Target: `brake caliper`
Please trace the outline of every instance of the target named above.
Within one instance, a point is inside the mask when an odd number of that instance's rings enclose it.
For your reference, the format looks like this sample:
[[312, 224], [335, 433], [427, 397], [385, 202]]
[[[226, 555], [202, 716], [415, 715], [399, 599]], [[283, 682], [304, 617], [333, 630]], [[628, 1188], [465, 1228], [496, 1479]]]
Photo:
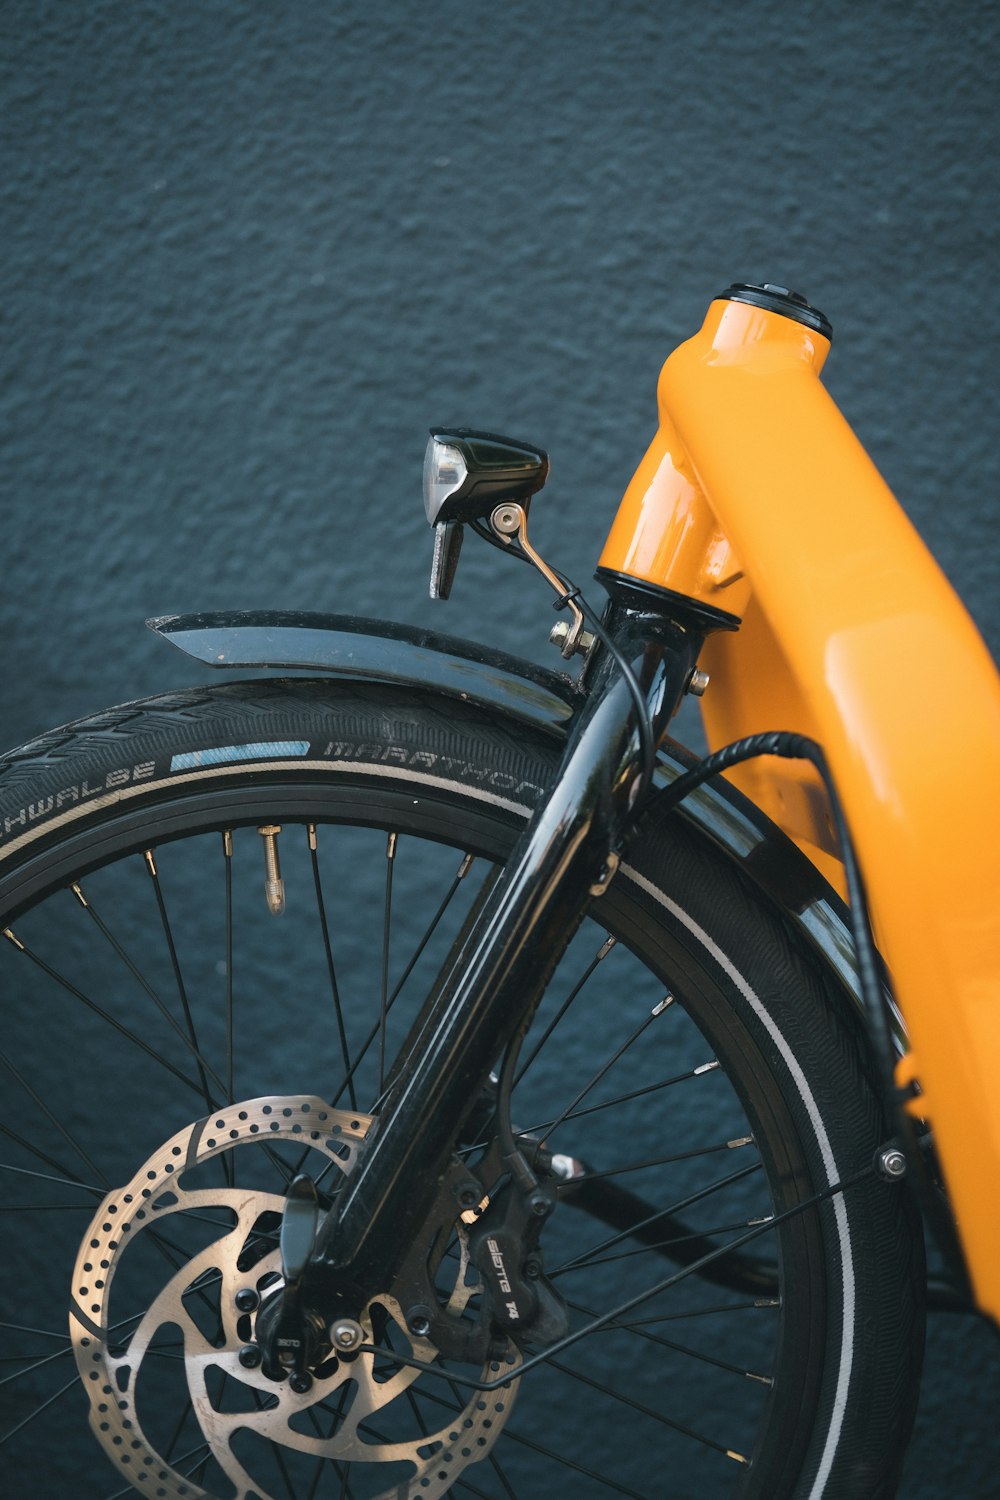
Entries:
[[555, 1205], [555, 1191], [542, 1183], [525, 1192], [513, 1180], [494, 1197], [486, 1211], [469, 1234], [470, 1257], [481, 1275], [485, 1317], [510, 1335], [519, 1346], [523, 1343], [548, 1346], [567, 1334], [569, 1324], [565, 1304], [543, 1274], [543, 1258], [539, 1243], [541, 1231]]

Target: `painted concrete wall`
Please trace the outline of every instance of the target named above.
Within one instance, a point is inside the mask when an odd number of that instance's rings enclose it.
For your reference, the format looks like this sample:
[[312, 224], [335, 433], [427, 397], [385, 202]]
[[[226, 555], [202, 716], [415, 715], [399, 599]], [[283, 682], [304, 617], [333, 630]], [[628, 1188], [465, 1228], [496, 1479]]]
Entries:
[[[831, 318], [837, 333], [827, 383], [959, 589], [995, 651], [1000, 642], [996, 533], [997, 431], [996, 71], [999, 13], [987, 4], [871, 3], [510, 0], [502, 8], [476, 3], [159, 4], [19, 2], [4, 7], [2, 56], [2, 305], [3, 735], [9, 743], [101, 705], [189, 680], [191, 671], [141, 629], [144, 615], [191, 608], [276, 606], [347, 610], [431, 623], [555, 663], [544, 640], [552, 617], [542, 588], [487, 549], [467, 547], [453, 603], [434, 607], [424, 599], [428, 546], [418, 489], [426, 427], [451, 421], [525, 434], [549, 447], [553, 478], [536, 508], [535, 541], [573, 576], [588, 578], [614, 506], [655, 425], [655, 376], [668, 349], [698, 325], [708, 298], [734, 279], [770, 279], [803, 289]], [[932, 1320], [925, 1399], [903, 1493], [907, 1500], [996, 1494], [998, 1365], [989, 1335], [965, 1320]]]

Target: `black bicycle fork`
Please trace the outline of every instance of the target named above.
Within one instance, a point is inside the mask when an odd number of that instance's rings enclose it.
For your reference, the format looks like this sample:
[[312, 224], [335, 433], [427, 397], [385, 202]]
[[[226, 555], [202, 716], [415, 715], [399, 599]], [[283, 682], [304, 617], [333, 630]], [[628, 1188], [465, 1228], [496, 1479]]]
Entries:
[[[421, 1262], [410, 1279], [419, 1302], [420, 1274], [426, 1274], [426, 1228], [438, 1202], [456, 1189], [452, 1166], [463, 1128], [489, 1088], [490, 1071], [514, 1038], [526, 1030], [554, 969], [583, 919], [590, 900], [609, 883], [652, 770], [652, 753], [691, 681], [704, 630], [612, 604], [588, 670], [590, 689], [571, 732], [560, 769], [469, 929], [450, 956], [401, 1049], [375, 1124], [290, 1290], [287, 1272], [284, 1313], [275, 1307], [258, 1332], [270, 1368], [294, 1363], [303, 1379], [305, 1355], [289, 1322], [309, 1315], [313, 1330], [338, 1318], [356, 1321], [371, 1298], [407, 1280], [407, 1255], [422, 1242]], [[459, 1346], [442, 1347], [440, 1311], [429, 1294], [435, 1316], [421, 1320], [442, 1354], [461, 1355]], [[532, 1210], [543, 1218], [555, 1199], [536, 1195]], [[492, 1258], [500, 1257], [501, 1286], [506, 1274], [496, 1238]], [[274, 1347], [276, 1339], [296, 1349], [294, 1356]], [[451, 1197], [451, 1223], [458, 1214]]]

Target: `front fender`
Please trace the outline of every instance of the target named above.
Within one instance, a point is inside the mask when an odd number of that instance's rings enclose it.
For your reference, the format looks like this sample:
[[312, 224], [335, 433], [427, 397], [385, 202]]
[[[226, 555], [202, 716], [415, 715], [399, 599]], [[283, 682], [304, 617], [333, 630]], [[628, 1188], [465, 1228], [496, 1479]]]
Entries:
[[[354, 616], [283, 612], [224, 612], [161, 616], [147, 622], [150, 628], [194, 659], [216, 668], [310, 670], [337, 678], [353, 677], [414, 687], [469, 702], [562, 738], [585, 695], [570, 677], [484, 646], [408, 625]], [[845, 905], [809, 859], [751, 802], [727, 782], [719, 778], [685, 798], [683, 814], [732, 859], [768, 902], [777, 907], [832, 971], [860, 1009], [859, 992]], [[694, 763], [694, 758], [678, 744], [667, 742], [661, 747], [657, 780], [665, 785]]]
[[169, 615], [147, 620], [148, 627], [194, 658], [211, 667], [306, 670], [423, 687], [442, 694], [494, 708], [539, 727], [553, 729], [565, 724], [584, 697], [570, 676], [552, 671], [482, 645], [413, 626], [358, 616], [286, 611], [250, 611]]

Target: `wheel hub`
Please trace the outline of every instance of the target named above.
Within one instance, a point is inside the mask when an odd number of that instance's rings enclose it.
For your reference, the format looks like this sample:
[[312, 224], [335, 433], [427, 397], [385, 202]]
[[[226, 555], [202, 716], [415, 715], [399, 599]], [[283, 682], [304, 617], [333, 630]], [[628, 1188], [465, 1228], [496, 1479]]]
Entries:
[[[351, 1170], [371, 1117], [332, 1109], [318, 1098], [294, 1096], [259, 1099], [230, 1106], [181, 1130], [145, 1161], [128, 1184], [106, 1197], [81, 1243], [74, 1276], [69, 1325], [78, 1369], [90, 1402], [91, 1427], [119, 1472], [141, 1494], [159, 1497], [259, 1496], [264, 1500], [289, 1493], [288, 1477], [310, 1494], [319, 1462], [329, 1461], [370, 1499], [443, 1495], [464, 1467], [488, 1454], [512, 1408], [517, 1384], [449, 1409], [447, 1425], [439, 1426], [446, 1383], [392, 1360], [393, 1352], [431, 1364], [439, 1353], [432, 1341], [409, 1330], [404, 1310], [389, 1292], [370, 1299], [357, 1318], [338, 1316], [318, 1341], [308, 1379], [276, 1381], [267, 1376], [254, 1352], [256, 1319], [282, 1286], [278, 1237], [287, 1178], [306, 1159], [328, 1205]], [[457, 1318], [478, 1292], [463, 1224], [457, 1219], [445, 1306]], [[482, 1378], [521, 1361], [514, 1349], [505, 1361], [491, 1361]], [[362, 1344], [377, 1345], [386, 1355], [357, 1352]], [[416, 1400], [427, 1382], [428, 1401]]]

